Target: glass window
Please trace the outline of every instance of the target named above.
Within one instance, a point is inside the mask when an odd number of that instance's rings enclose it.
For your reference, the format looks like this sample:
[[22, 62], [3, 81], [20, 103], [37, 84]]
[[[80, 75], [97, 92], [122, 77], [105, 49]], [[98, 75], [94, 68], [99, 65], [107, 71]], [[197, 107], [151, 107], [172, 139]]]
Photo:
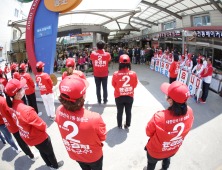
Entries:
[[194, 26], [202, 26], [202, 24], [201, 17], [194, 17]]
[[176, 22], [174, 22], [174, 29], [176, 29]]
[[210, 16], [208, 15], [206, 16], [202, 16], [202, 20], [203, 26], [211, 26]]
[[194, 26], [211, 26], [211, 22], [210, 17], [211, 16], [208, 15], [204, 16], [194, 17]]
[[166, 29], [166, 25], [164, 23], [164, 32]]
[[214, 49], [213, 65], [213, 67], [214, 67], [218, 69], [222, 70], [222, 50], [218, 49]]
[[174, 22], [169, 22], [171, 23], [167, 23], [166, 26], [166, 30], [169, 30], [174, 28]]
[[18, 13], [19, 13], [18, 9], [15, 9], [15, 11], [14, 16], [17, 17], [18, 17]]
[[17, 38], [17, 30], [13, 30], [13, 40], [16, 40]]

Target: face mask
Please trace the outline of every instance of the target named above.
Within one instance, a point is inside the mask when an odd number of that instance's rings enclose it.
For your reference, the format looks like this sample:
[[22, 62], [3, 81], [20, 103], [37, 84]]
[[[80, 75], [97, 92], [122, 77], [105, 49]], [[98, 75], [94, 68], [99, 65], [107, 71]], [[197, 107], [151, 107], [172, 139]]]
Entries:
[[0, 91], [4, 91], [4, 85], [2, 84], [0, 84]]
[[20, 93], [22, 97], [22, 99], [25, 94], [25, 89], [23, 87], [21, 91], [20, 92]]
[[18, 67], [16, 67], [16, 70], [18, 70]]
[[82, 58], [81, 56], [80, 58]]

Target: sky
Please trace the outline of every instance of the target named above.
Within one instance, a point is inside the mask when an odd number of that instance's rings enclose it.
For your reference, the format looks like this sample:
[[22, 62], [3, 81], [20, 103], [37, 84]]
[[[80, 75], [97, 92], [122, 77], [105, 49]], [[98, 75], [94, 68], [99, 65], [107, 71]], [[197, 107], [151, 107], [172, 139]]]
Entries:
[[[133, 9], [138, 5], [141, 0], [82, 0], [81, 4], [74, 10], [79, 10], [96, 9]], [[27, 16], [31, 7], [32, 3], [32, 2], [28, 3], [24, 3], [24, 11], [23, 11]]]

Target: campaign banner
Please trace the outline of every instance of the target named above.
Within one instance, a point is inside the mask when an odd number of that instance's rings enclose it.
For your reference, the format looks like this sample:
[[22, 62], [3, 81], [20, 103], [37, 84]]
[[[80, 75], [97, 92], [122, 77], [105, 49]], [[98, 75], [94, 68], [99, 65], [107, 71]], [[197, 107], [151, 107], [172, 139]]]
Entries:
[[196, 86], [196, 82], [197, 78], [195, 74], [192, 74], [190, 77], [188, 84], [189, 92], [190, 92], [190, 96], [193, 96], [191, 95], [195, 94]]
[[188, 72], [186, 70], [182, 70], [180, 76], [179, 81], [184, 82], [182, 83], [186, 84], [188, 76]]
[[155, 65], [155, 59], [153, 57], [151, 60], [150, 69], [154, 71]]
[[170, 76], [169, 70], [171, 65], [171, 63], [169, 62], [165, 62], [165, 66], [164, 71], [165, 75], [164, 73], [165, 77], [169, 78]]
[[159, 59], [157, 59], [156, 62], [155, 67], [155, 71], [158, 72], [159, 72], [160, 68], [160, 63], [161, 63]]
[[179, 81], [181, 71], [183, 70], [179, 69], [178, 74], [176, 81]]
[[197, 77], [195, 85], [197, 90], [196, 93], [197, 101], [197, 103], [200, 96], [200, 92], [202, 91], [202, 82], [203, 82], [202, 78], [199, 78]]
[[165, 75], [164, 69], [165, 71], [165, 62], [163, 60], [160, 65], [160, 74]]

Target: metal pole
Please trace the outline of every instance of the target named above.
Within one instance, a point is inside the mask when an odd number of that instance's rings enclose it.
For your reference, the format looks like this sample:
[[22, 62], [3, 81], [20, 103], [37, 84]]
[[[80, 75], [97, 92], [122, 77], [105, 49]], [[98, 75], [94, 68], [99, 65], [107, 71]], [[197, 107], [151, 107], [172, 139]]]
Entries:
[[5, 46], [6, 56], [6, 61], [8, 64], [8, 60], [7, 51], [7, 41]]

